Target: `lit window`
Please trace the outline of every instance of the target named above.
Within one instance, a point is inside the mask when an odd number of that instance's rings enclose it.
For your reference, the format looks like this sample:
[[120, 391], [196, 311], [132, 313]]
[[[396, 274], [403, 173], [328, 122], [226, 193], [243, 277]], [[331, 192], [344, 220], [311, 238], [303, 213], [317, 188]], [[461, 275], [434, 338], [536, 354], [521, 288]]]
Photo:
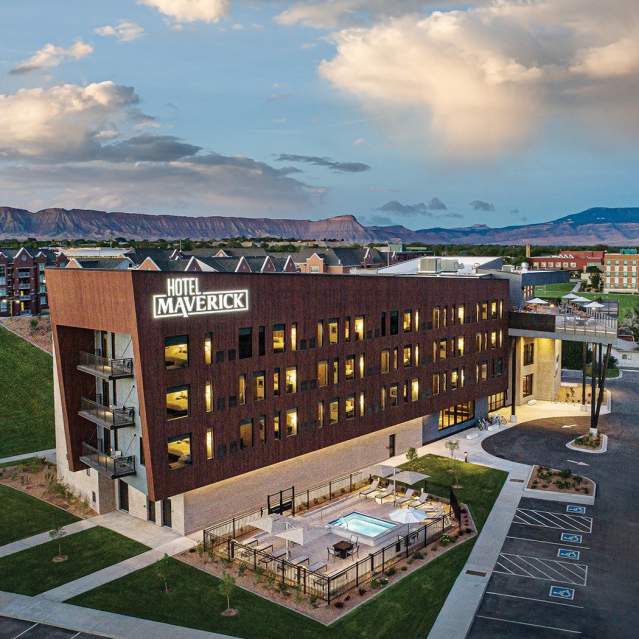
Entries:
[[275, 396], [279, 396], [280, 394], [280, 370], [279, 368], [275, 368], [273, 374], [273, 395]]
[[318, 400], [317, 411], [317, 416], [318, 424], [320, 428], [324, 425], [324, 402], [320, 400], [319, 402]]
[[264, 444], [266, 441], [266, 416], [262, 415], [257, 418], [258, 430], [258, 434], [260, 443]]
[[402, 322], [403, 332], [407, 332], [411, 331], [412, 325], [412, 315], [410, 310], [408, 310], [403, 312], [402, 317]]
[[212, 384], [209, 380], [205, 385], [205, 408], [206, 412], [211, 412], [213, 405], [213, 395]]
[[328, 328], [329, 344], [337, 344], [339, 341], [339, 319], [330, 319], [328, 322]]
[[386, 407], [387, 396], [387, 392], [386, 387], [381, 387], [380, 396], [380, 402], [381, 408], [383, 411]]
[[317, 346], [322, 348], [323, 344], [324, 327], [322, 321], [317, 322]]
[[256, 401], [261, 401], [265, 399], [265, 371], [259, 371], [254, 374], [254, 396]]
[[390, 350], [382, 350], [380, 358], [380, 363], [381, 373], [388, 373], [390, 369]]
[[207, 333], [204, 342], [204, 361], [206, 365], [211, 365], [212, 361], [212, 333]]
[[393, 406], [397, 406], [399, 402], [398, 391], [398, 385], [394, 384], [389, 387], [389, 391], [390, 405]]
[[393, 369], [397, 371], [398, 366], [399, 356], [399, 351], [397, 347], [393, 349]]
[[191, 434], [185, 434], [175, 437], [169, 438], [167, 442], [167, 455], [169, 467], [172, 470], [179, 469], [192, 464], [191, 449]]
[[345, 379], [349, 380], [354, 379], [355, 375], [355, 355], [350, 355], [345, 357], [345, 368], [344, 372], [345, 376]]
[[297, 435], [297, 408], [287, 410], [286, 415], [286, 421], [287, 437], [293, 436]]
[[457, 311], [458, 324], [464, 324], [465, 322], [465, 305], [462, 304], [458, 306]]
[[186, 368], [189, 364], [188, 357], [188, 336], [182, 335], [183, 336], [166, 337], [165, 340], [164, 354], [165, 366], [166, 370]]
[[240, 374], [238, 377], [238, 403], [243, 406], [246, 402], [246, 374]]
[[414, 348], [414, 364], [417, 366], [419, 366], [420, 361], [419, 356], [419, 345], [415, 345]]
[[433, 309], [432, 316], [432, 320], [433, 328], [439, 328], [440, 326], [440, 308], [438, 307], [434, 307]]
[[414, 312], [414, 326], [416, 331], [420, 330], [419, 329], [419, 310], [416, 309]]
[[206, 432], [206, 450], [207, 460], [212, 460], [214, 457], [214, 440], [213, 429], [209, 428]]
[[296, 323], [292, 323], [290, 329], [290, 345], [291, 351], [296, 351], [297, 349], [297, 325]]
[[334, 384], [338, 384], [339, 380], [339, 360], [340, 359], [336, 358], [332, 361], [332, 383]]
[[360, 378], [364, 378], [365, 374], [365, 355], [362, 353], [358, 355], [358, 364], [359, 374]]
[[274, 324], [273, 327], [273, 353], [280, 353], [285, 351], [285, 324]]
[[252, 419], [248, 418], [241, 421], [239, 429], [240, 429], [239, 436], [240, 434], [240, 449], [244, 449], [249, 448], [253, 446], [253, 423]]
[[166, 401], [167, 419], [174, 419], [188, 416], [189, 412], [189, 386], [183, 385], [185, 386], [168, 387], [166, 394]]
[[364, 340], [365, 328], [365, 322], [364, 317], [360, 316], [355, 318], [354, 323], [354, 333], [356, 341], [360, 341]]
[[336, 424], [339, 420], [339, 399], [336, 398], [330, 401], [329, 406], [329, 424]]
[[433, 395], [438, 395], [440, 391], [439, 384], [439, 375], [437, 374], [433, 374], [432, 382], [433, 386]]
[[440, 360], [445, 360], [447, 357], [447, 339], [443, 339], [439, 341], [439, 350], [438, 354]]
[[450, 373], [450, 390], [454, 390], [458, 388], [459, 380], [459, 373], [458, 369], [452, 369]]
[[465, 346], [464, 342], [464, 338], [465, 337], [461, 336], [456, 338], [456, 354], [459, 358], [460, 357], [464, 355], [464, 346]]
[[280, 415], [279, 413], [275, 413], [273, 417], [273, 428], [274, 438], [278, 440], [281, 439], [281, 430]]
[[362, 418], [365, 414], [365, 393], [360, 391], [359, 396], [359, 413]]
[[317, 365], [317, 372], [318, 384], [321, 388], [328, 385], [328, 360], [320, 360]]
[[345, 419], [351, 419], [355, 417], [355, 395], [350, 395], [345, 398]]
[[412, 348], [409, 344], [409, 346], [404, 346], [403, 351], [403, 365], [404, 367], [408, 367], [412, 366]]
[[297, 371], [296, 367], [287, 367], [285, 373], [285, 389], [286, 393], [296, 393], [297, 389]]
[[497, 332], [493, 330], [490, 334], [490, 348], [492, 349], [497, 348]]
[[344, 321], [344, 338], [345, 342], [349, 342], [350, 340], [350, 333], [351, 319], [350, 317], [346, 317]]

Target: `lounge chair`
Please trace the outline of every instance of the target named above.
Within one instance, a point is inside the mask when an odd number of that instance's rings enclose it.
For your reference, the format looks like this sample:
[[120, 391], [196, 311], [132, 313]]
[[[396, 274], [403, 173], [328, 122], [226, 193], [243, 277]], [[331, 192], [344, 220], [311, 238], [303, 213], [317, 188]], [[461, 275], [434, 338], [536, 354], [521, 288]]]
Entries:
[[419, 495], [415, 497], [411, 500], [410, 507], [414, 507], [417, 508], [423, 505], [425, 505], [429, 498], [429, 494], [422, 491]]
[[402, 506], [402, 505], [412, 501], [416, 496], [415, 490], [411, 489], [407, 489], [404, 496], [399, 496], [395, 498], [394, 506]]
[[385, 498], [394, 495], [394, 491], [392, 487], [387, 487], [387, 488], [383, 490], [378, 492], [372, 496], [377, 502], [378, 499], [381, 504]]
[[379, 480], [377, 479], [373, 481], [369, 487], [359, 492], [357, 495], [366, 497], [371, 494], [377, 491], [378, 489], [379, 484]]

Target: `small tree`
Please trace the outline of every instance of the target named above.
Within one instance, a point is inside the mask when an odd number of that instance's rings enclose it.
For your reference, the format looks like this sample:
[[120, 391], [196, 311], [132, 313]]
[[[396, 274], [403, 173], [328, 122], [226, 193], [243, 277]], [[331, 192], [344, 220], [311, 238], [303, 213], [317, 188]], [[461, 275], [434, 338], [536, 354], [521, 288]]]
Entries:
[[411, 463], [416, 461], [418, 459], [418, 455], [416, 450], [414, 447], [410, 447], [406, 452], [406, 457], [407, 461]]
[[155, 566], [155, 570], [158, 577], [163, 584], [163, 588], [165, 593], [169, 593], [168, 579], [169, 575], [170, 565], [170, 559], [169, 555], [165, 553], [164, 557], [157, 562]]
[[230, 603], [230, 599], [233, 592], [235, 588], [235, 580], [233, 576], [226, 572], [224, 572], [220, 580], [218, 587], [218, 591], [221, 596], [226, 597], [227, 603], [226, 614], [231, 608]]
[[455, 458], [454, 457], [454, 453], [459, 447], [459, 441], [456, 439], [450, 439], [445, 442], [445, 447], [449, 450], [451, 459]]
[[58, 541], [58, 553], [53, 559], [53, 561], [63, 561], [67, 558], [62, 554], [61, 545], [61, 539], [65, 536], [66, 532], [63, 527], [57, 520], [54, 522], [54, 526], [49, 532], [49, 536], [52, 541]]
[[635, 340], [639, 342], [639, 306], [635, 306], [626, 316], [624, 323], [626, 327], [628, 327], [632, 333]]

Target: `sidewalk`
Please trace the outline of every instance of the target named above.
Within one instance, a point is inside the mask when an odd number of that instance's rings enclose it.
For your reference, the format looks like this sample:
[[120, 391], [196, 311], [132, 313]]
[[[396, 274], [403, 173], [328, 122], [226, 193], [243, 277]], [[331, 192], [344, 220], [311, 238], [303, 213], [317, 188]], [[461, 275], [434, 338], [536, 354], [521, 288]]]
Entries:
[[7, 457], [3, 458], [0, 458], [0, 464], [2, 464], [20, 461], [36, 457], [39, 458], [44, 458], [51, 463], [55, 464], [56, 460], [56, 453], [55, 449], [46, 449], [48, 450], [36, 451]]

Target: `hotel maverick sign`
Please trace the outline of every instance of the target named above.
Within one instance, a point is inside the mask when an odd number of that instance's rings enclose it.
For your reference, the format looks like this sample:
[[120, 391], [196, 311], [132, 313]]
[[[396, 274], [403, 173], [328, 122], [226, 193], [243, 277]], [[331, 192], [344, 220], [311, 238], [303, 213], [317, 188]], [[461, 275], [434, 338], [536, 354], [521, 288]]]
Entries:
[[248, 289], [225, 291], [213, 291], [201, 292], [199, 288], [199, 282], [197, 278], [167, 278], [167, 293], [153, 295], [153, 318], [162, 318], [180, 317], [187, 318], [193, 315], [200, 315], [244, 311], [249, 310]]

